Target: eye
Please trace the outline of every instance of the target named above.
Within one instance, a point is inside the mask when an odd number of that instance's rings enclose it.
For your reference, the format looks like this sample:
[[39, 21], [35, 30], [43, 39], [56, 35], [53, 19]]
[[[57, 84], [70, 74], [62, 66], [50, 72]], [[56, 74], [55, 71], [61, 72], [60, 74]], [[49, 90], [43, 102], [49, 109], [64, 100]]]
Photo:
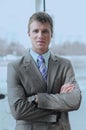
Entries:
[[38, 33], [38, 30], [36, 29], [32, 31], [35, 33]]
[[49, 33], [49, 30], [46, 29], [44, 30], [43, 31], [44, 34]]

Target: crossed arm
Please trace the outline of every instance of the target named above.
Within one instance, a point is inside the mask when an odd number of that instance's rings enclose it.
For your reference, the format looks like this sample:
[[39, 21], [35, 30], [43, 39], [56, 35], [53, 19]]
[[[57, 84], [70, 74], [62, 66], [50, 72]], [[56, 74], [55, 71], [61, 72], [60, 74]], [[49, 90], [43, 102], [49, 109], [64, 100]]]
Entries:
[[[64, 84], [61, 88], [60, 93], [64, 93], [71, 92], [74, 88], [74, 84], [68, 83]], [[38, 97], [39, 96], [35, 95], [35, 102], [38, 103]]]

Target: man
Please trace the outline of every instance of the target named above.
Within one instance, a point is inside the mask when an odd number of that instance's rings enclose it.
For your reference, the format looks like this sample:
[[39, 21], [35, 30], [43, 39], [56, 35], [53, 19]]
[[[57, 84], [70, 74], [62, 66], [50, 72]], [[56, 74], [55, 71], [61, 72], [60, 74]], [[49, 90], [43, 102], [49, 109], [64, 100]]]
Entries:
[[69, 60], [61, 58], [52, 54], [51, 53], [49, 49], [50, 42], [53, 35], [53, 21], [51, 17], [46, 13], [42, 12], [38, 12], [34, 14], [30, 17], [30, 18], [28, 26], [28, 36], [29, 36], [31, 40], [32, 48], [28, 51], [26, 55], [16, 61], [13, 62], [8, 64], [7, 73], [8, 98], [12, 114], [16, 120], [16, 130], [71, 130], [70, 126], [68, 114], [69, 111], [77, 110], [79, 108], [81, 100], [81, 93], [78, 85], [75, 79], [74, 72], [71, 64]]

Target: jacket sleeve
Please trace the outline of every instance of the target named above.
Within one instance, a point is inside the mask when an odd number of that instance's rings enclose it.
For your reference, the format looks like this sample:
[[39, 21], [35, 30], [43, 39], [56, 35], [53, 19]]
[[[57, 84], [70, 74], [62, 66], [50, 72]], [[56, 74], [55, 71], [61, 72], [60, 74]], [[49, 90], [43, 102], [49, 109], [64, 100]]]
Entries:
[[[76, 80], [75, 81], [75, 76], [72, 65], [71, 66], [71, 62], [68, 62], [67, 66], [64, 67], [63, 72], [64, 70], [63, 74], [65, 78], [64, 77], [65, 81], [64, 79], [64, 84], [66, 83], [70, 83], [74, 84], [74, 88], [71, 92], [61, 93], [57, 93], [53, 94], [53, 91], [51, 94], [45, 93], [39, 93], [38, 96], [38, 107], [41, 108], [52, 110], [58, 111], [60, 112], [65, 111], [63, 112], [68, 111], [66, 112], [76, 110], [79, 108], [81, 101], [81, 92], [78, 84]], [[57, 85], [58, 87], [58, 84]]]
[[45, 118], [48, 122], [49, 118], [48, 120], [49, 117], [49, 115], [51, 120], [50, 120], [52, 123], [53, 119], [55, 120], [57, 119], [52, 118], [51, 117], [54, 116], [56, 118], [56, 115], [55, 115], [53, 110], [42, 109], [37, 107], [37, 105], [32, 102], [29, 102], [27, 96], [26, 98], [25, 90], [22, 83], [21, 82], [18, 76], [18, 72], [17, 72], [13, 63], [9, 63], [7, 67], [7, 83], [8, 99], [9, 103], [12, 114], [13, 115], [15, 119], [20, 120], [31, 120], [29, 121], [34, 120], [40, 120], [40, 121], [44, 119], [45, 121]]

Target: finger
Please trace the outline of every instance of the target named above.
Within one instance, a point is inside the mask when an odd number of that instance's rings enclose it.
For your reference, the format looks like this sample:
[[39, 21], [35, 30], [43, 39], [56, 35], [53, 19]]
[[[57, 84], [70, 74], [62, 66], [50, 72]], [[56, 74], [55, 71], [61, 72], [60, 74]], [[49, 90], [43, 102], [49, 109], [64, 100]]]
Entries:
[[74, 85], [72, 84], [66, 84], [62, 86], [61, 89], [64, 89], [70, 87], [74, 87]]
[[69, 87], [64, 87], [61, 89], [61, 93], [69, 92], [73, 90], [74, 88], [74, 86], [67, 86]]

